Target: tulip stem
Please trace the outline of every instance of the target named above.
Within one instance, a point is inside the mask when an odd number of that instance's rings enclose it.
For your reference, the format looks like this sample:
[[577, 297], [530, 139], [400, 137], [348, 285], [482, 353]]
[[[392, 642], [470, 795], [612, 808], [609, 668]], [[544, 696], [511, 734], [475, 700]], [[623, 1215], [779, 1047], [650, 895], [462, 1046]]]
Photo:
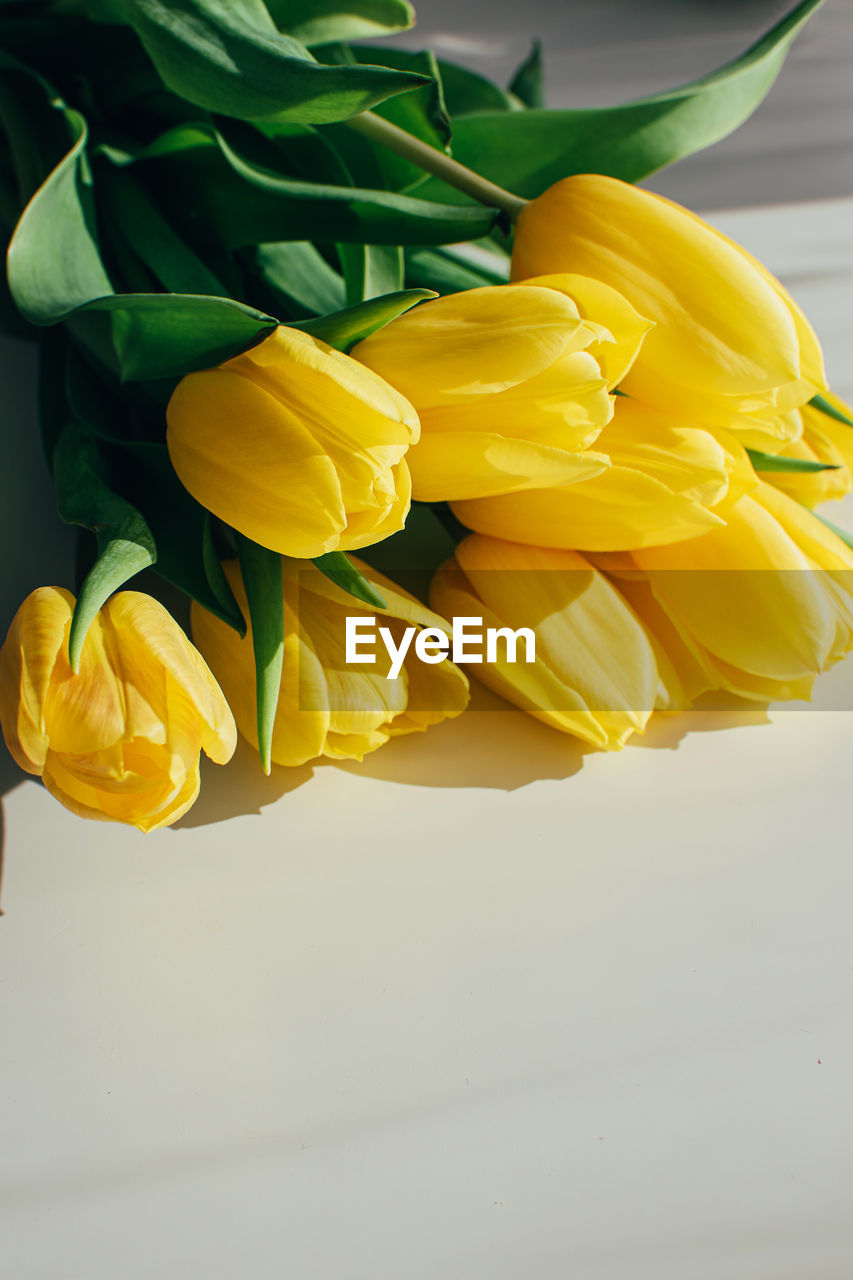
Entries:
[[362, 135], [392, 151], [487, 206], [498, 208], [514, 221], [528, 202], [498, 186], [445, 154], [373, 112], [367, 111], [350, 118], [346, 123]]

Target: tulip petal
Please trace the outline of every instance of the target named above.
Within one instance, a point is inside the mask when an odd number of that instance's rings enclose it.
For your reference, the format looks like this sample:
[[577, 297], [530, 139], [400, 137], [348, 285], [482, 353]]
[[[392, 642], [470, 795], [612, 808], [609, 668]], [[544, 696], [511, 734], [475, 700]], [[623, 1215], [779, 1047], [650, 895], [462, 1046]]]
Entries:
[[613, 466], [596, 478], [573, 485], [541, 489], [452, 503], [454, 512], [465, 525], [481, 533], [530, 545], [592, 551], [618, 550], [691, 538], [723, 523], [720, 518], [689, 497], [674, 493], [659, 481], [636, 470]]
[[390, 496], [381, 508], [377, 502], [377, 510], [365, 512], [355, 511], [348, 512], [346, 529], [341, 535], [338, 549], [348, 551], [371, 545], [402, 529], [410, 508], [412, 484], [410, 470], [406, 461], [402, 461], [388, 472], [390, 480], [389, 486]]
[[528, 440], [570, 451], [578, 451], [587, 448], [613, 416], [612, 399], [594, 358], [586, 352], [570, 352], [560, 357], [552, 366], [523, 383], [483, 400], [477, 400], [425, 410], [422, 415], [423, 433], [420, 444], [430, 435], [479, 430], [503, 436]]
[[640, 315], [627, 299], [616, 289], [600, 280], [576, 274], [564, 273], [534, 277], [526, 283], [560, 290], [574, 301], [584, 319], [604, 326], [608, 332], [608, 339], [594, 342], [588, 349], [605, 376], [607, 388], [612, 389], [620, 383], [634, 363], [646, 335], [653, 326], [653, 322]]
[[335, 549], [346, 520], [340, 485], [333, 463], [297, 417], [262, 387], [223, 368], [188, 375], [179, 384], [169, 401], [167, 441], [172, 462], [183, 484], [202, 505], [254, 541], [273, 550], [308, 557]]
[[468, 432], [455, 431], [451, 433], [425, 433], [409, 457], [415, 498], [420, 501], [464, 500], [531, 489], [540, 489], [549, 485], [572, 484], [600, 474], [610, 465], [607, 456], [598, 452], [574, 453], [528, 441], [508, 438], [484, 431]]
[[[776, 473], [766, 475], [768, 481], [806, 506], [813, 507], [825, 500], [841, 498], [853, 489], [853, 428], [806, 404], [800, 411], [803, 428], [802, 437], [780, 450], [781, 456], [799, 458], [820, 462], [835, 469], [814, 473]], [[842, 413], [852, 411], [837, 397], [828, 392], [824, 397]]]
[[[252, 381], [257, 380], [284, 403], [293, 405], [300, 414], [320, 421], [322, 431], [339, 432], [342, 439], [362, 446], [375, 437], [388, 443], [393, 441], [414, 442], [419, 434], [418, 416], [412, 405], [396, 387], [368, 370], [361, 363], [309, 334], [280, 325], [264, 342], [230, 361], [223, 367], [242, 373]], [[323, 405], [323, 414], [318, 414], [318, 404]]]
[[64, 648], [58, 653], [44, 701], [44, 723], [52, 754], [81, 755], [101, 751], [121, 744], [128, 734], [127, 707], [118, 657], [111, 637], [105, 629], [103, 611], [93, 620], [82, 649], [79, 673], [73, 673]]
[[835, 642], [836, 624], [830, 602], [808, 560], [772, 516], [753, 498], [747, 495], [728, 513], [726, 526], [688, 542], [633, 551], [634, 564], [644, 571], [660, 604], [678, 625], [700, 639], [704, 648], [721, 661], [753, 675], [779, 681], [797, 680], [824, 669]]
[[50, 682], [59, 653], [64, 650], [67, 658], [67, 640], [74, 604], [73, 594], [61, 588], [41, 587], [32, 592], [16, 612], [0, 654], [0, 719], [8, 749], [18, 765], [28, 773], [42, 773], [48, 747], [48, 737], [44, 721], [44, 706]]
[[159, 757], [145, 762], [146, 744], [138, 744], [134, 763], [142, 765], [142, 773], [129, 766], [114, 752], [97, 753], [91, 756], [67, 756], [49, 752], [43, 778], [46, 788], [64, 806], [82, 817], [122, 822], [145, 832], [173, 823], [189, 809], [196, 799], [199, 788], [198, 757], [190, 764], [163, 748]]
[[541, 277], [542, 273], [567, 270], [603, 281], [624, 295], [640, 314], [655, 322], [623, 384], [629, 394], [667, 412], [693, 414], [703, 424], [734, 428], [739, 414], [754, 412], [760, 421], [762, 410], [749, 407], [752, 396], [767, 395], [780, 410], [794, 409], [822, 386], [818, 348], [800, 313], [781, 286], [743, 250], [693, 214], [666, 199], [606, 176], [585, 174], [563, 179], [525, 207], [516, 227], [512, 280]]
[[[281, 688], [272, 744], [272, 758], [277, 764], [298, 765], [319, 757], [359, 759], [388, 740], [392, 734], [414, 731], [462, 710], [467, 698], [467, 680], [450, 662], [420, 670], [421, 663], [407, 660], [398, 680], [388, 680], [389, 660], [383, 645], [376, 644], [377, 663], [363, 670], [345, 662], [345, 617], [373, 616], [312, 565], [284, 558], [282, 565], [285, 606], [285, 646]], [[192, 613], [194, 638], [220, 680], [242, 734], [257, 747], [250, 633], [244, 638], [194, 603]], [[389, 608], [377, 617], [378, 624], [390, 628], [398, 644], [405, 625], [446, 627], [443, 620], [377, 572], [353, 557], [354, 564], [381, 592]], [[239, 604], [246, 600], [236, 561], [229, 561], [223, 567]], [[413, 686], [419, 702], [411, 701]]]
[[524, 382], [549, 368], [562, 354], [588, 346], [592, 335], [586, 330], [574, 302], [554, 289], [507, 285], [477, 288], [446, 296], [410, 310], [354, 348], [352, 356], [395, 384], [421, 411], [500, 392]]
[[508, 699], [548, 723], [607, 749], [619, 749], [633, 732], [642, 731], [655, 705], [658, 679], [652, 647], [642, 627], [616, 590], [581, 556], [572, 551], [527, 547], [473, 534], [458, 545], [455, 559], [439, 571], [430, 597], [447, 614], [483, 615], [485, 626], [530, 627], [536, 635], [536, 663], [509, 663], [499, 647], [497, 662], [475, 667], [477, 677]]
[[659, 481], [669, 489], [709, 508], [715, 507], [727, 495], [731, 465], [721, 444], [711, 433], [678, 422], [626, 397], [619, 397], [613, 421], [599, 437], [598, 447], [610, 456], [614, 466], [638, 471]]
[[[204, 659], [164, 607], [151, 597], [139, 592], [124, 591], [109, 599], [103, 613], [114, 634], [116, 650], [120, 653], [124, 683], [146, 702], [169, 728], [165, 739], [173, 745], [180, 740], [200, 746], [215, 763], [225, 764], [232, 757], [236, 744], [236, 729], [233, 716], [221, 689]], [[138, 724], [131, 724], [131, 736], [152, 740], [151, 733]]]

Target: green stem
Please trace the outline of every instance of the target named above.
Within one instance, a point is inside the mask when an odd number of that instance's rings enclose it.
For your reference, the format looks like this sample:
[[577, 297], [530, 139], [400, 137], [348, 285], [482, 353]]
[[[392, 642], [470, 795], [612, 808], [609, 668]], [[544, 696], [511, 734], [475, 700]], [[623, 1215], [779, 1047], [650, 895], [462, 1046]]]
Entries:
[[528, 202], [498, 186], [436, 149], [376, 114], [368, 111], [350, 118], [346, 124], [361, 134], [410, 161], [483, 204], [501, 209], [513, 222]]

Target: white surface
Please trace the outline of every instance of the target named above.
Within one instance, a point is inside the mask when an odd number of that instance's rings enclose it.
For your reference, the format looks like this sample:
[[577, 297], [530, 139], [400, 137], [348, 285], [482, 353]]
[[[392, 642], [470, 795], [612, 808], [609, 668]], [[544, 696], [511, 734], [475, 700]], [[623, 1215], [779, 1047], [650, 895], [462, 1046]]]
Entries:
[[[383, 749], [360, 766], [307, 768], [261, 777], [247, 748], [227, 770], [207, 769], [204, 795], [180, 828], [149, 836], [72, 818], [30, 780], [9, 793], [0, 998], [2, 1111], [0, 1212], [5, 1273], [17, 1280], [146, 1280], [152, 1276], [316, 1280], [720, 1280], [849, 1280], [853, 1242], [849, 1141], [853, 1058], [850, 817], [851, 712], [853, 662], [821, 681], [817, 709], [680, 717], [614, 757], [591, 753], [515, 712], [485, 711]], [[851, 205], [833, 203], [806, 209], [718, 216], [774, 267], [792, 267], [791, 283], [824, 338], [836, 386], [851, 392]]]

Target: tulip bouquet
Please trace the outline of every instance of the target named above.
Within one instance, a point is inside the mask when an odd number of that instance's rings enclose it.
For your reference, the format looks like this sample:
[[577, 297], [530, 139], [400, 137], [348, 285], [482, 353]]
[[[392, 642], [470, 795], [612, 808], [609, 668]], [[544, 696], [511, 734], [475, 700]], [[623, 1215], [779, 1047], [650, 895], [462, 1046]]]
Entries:
[[[153, 828], [176, 821], [198, 794], [200, 750], [224, 764], [239, 732], [258, 749], [260, 767], [355, 757], [465, 710], [469, 680], [443, 640], [455, 619], [480, 618], [500, 636], [521, 628], [537, 640], [532, 660], [497, 650], [473, 674], [525, 711], [599, 748], [618, 749], [658, 711], [682, 711], [711, 690], [762, 701], [807, 697], [816, 674], [853, 647], [853, 553], [849, 537], [810, 509], [853, 488], [853, 416], [828, 389], [819, 344], [796, 304], [760, 263], [693, 214], [632, 184], [737, 128], [766, 94], [795, 35], [821, 0], [805, 0], [742, 57], [696, 82], [639, 102], [593, 110], [545, 110], [537, 47], [506, 89], [429, 53], [365, 43], [413, 24], [407, 0], [13, 0], [0, 6], [0, 210], [9, 242], [4, 327], [39, 340], [41, 429], [61, 517], [81, 529], [76, 598], [65, 586], [39, 587], [20, 606], [0, 655], [0, 719], [12, 756], [75, 813]], [[381, 623], [389, 651], [351, 662], [343, 638], [352, 618]], [[192, 640], [148, 590], [156, 575], [190, 599]]]

